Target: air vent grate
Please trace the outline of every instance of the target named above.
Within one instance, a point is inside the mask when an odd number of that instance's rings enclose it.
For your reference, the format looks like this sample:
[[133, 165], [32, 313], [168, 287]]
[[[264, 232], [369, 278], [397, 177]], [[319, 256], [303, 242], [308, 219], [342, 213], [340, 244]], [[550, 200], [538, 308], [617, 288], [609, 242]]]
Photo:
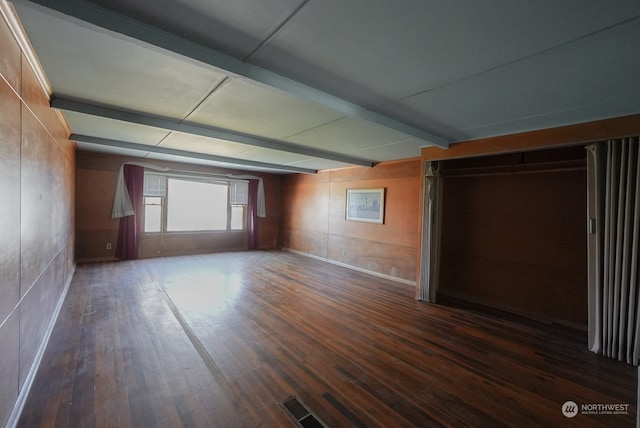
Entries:
[[296, 397], [290, 396], [280, 404], [286, 412], [296, 423], [299, 427], [306, 428], [326, 428], [326, 425], [321, 421], [312, 413], [308, 409], [304, 404], [299, 401]]

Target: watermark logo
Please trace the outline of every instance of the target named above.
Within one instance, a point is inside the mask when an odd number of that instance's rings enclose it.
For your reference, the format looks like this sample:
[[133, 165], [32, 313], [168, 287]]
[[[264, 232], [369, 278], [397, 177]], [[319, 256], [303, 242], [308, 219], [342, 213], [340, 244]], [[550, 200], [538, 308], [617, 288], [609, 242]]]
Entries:
[[585, 415], [624, 415], [628, 414], [629, 404], [625, 403], [613, 403], [609, 404], [595, 403], [583, 404], [579, 406], [573, 401], [566, 401], [561, 408], [563, 415], [568, 418], [572, 418], [578, 415], [579, 413]]
[[562, 406], [562, 412], [564, 416], [568, 418], [572, 418], [576, 416], [578, 413], [578, 406], [575, 402], [571, 401], [566, 401]]

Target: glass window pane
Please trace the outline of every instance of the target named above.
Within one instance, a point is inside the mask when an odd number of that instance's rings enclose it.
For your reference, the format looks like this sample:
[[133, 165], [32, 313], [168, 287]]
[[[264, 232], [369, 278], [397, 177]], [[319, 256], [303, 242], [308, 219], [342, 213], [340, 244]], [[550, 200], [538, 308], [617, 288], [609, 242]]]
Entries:
[[161, 205], [145, 205], [144, 230], [146, 232], [160, 232], [161, 228]]
[[167, 231], [174, 231], [226, 230], [227, 220], [227, 205], [228, 187], [225, 185], [169, 179], [168, 184], [167, 215]]
[[244, 229], [244, 206], [231, 206], [231, 220], [230, 224], [231, 230], [240, 230]]

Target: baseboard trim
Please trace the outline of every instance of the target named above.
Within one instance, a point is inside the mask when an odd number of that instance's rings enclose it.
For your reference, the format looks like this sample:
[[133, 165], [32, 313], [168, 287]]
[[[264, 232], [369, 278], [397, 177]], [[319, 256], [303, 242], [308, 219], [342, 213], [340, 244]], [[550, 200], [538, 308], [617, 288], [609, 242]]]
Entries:
[[10, 427], [15, 428], [19, 420], [40, 365], [49, 341], [54, 327], [56, 323], [72, 281], [75, 271], [75, 265], [68, 278], [63, 291], [58, 301], [52, 317], [48, 325], [33, 362], [26, 377], [23, 387], [20, 391], [15, 404], [7, 422], [6, 427]]
[[360, 272], [389, 280], [405, 285], [415, 287], [417, 282], [408, 280], [377, 272], [358, 267], [315, 255], [284, 247], [283, 246], [282, 250], [319, 260]]
[[97, 257], [95, 258], [84, 258], [76, 259], [75, 262], [77, 264], [91, 263], [106, 262], [110, 262], [119, 261], [119, 259], [112, 257]]
[[[446, 290], [438, 290], [437, 294], [444, 298], [449, 298], [474, 305], [491, 309], [494, 309], [505, 313], [532, 320], [539, 323], [549, 325], [554, 324], [559, 325], [580, 331], [587, 331], [587, 326], [560, 319], [558, 319], [520, 310], [505, 306], [495, 304], [489, 301], [464, 294]], [[438, 302], [436, 298], [436, 303]]]

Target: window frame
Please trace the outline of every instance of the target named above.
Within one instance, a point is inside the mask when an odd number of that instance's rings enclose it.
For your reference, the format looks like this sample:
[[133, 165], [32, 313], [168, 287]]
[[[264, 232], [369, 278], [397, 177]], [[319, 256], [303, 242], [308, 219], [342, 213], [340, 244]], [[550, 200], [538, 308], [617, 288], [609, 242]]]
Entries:
[[[166, 233], [166, 196], [151, 196], [143, 195], [143, 205], [142, 234], [155, 234]], [[160, 205], [160, 231], [147, 231], [147, 213], [146, 208], [148, 205], [155, 206]], [[147, 203], [147, 198], [160, 198], [160, 204], [157, 204]]]
[[[232, 187], [232, 183], [237, 182], [246, 182], [243, 180], [233, 180], [205, 177], [194, 175], [149, 172], [145, 171], [145, 181], [147, 176], [152, 176], [161, 177], [164, 181], [164, 195], [149, 195], [143, 191], [143, 205], [142, 234], [147, 235], [169, 235], [192, 234], [211, 234], [231, 232], [247, 232], [247, 226], [248, 199], [245, 204], [239, 203], [233, 203], [231, 195]], [[185, 230], [168, 230], [168, 207], [170, 203], [170, 196], [168, 188], [170, 178], [190, 182], [196, 182], [222, 185], [226, 186], [227, 193], [226, 210], [226, 229]], [[160, 231], [146, 231], [147, 223], [146, 207], [149, 205], [159, 205], [155, 204], [147, 203], [147, 198], [160, 198]], [[233, 207], [242, 207], [241, 216], [241, 228], [232, 228], [233, 218], [232, 219]]]

